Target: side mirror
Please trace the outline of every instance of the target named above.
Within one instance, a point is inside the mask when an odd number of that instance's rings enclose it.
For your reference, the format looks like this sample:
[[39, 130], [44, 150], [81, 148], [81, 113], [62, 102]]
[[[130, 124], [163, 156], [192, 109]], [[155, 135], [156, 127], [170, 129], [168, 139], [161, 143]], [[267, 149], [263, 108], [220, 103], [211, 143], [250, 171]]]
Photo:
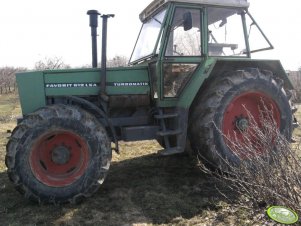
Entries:
[[191, 12], [187, 12], [183, 14], [183, 23], [184, 31], [187, 31], [191, 29], [192, 27], [192, 16]]

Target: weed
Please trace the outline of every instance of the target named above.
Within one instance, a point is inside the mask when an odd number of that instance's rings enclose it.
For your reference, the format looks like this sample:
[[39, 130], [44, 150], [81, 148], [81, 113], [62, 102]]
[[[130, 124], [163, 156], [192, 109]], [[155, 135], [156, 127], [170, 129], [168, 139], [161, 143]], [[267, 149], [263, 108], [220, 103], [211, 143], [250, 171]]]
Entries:
[[202, 171], [217, 178], [233, 191], [239, 193], [241, 197], [240, 202], [242, 206], [249, 206], [250, 204], [255, 208], [261, 208], [273, 205], [282, 205], [287, 206], [301, 213], [301, 163], [298, 146], [292, 147], [285, 136], [279, 132], [277, 123], [272, 117], [272, 110], [264, 106], [260, 113], [260, 119], [258, 124], [247, 109], [249, 121], [249, 126], [247, 131], [241, 131], [242, 139], [235, 136], [234, 138], [224, 134], [223, 135], [228, 147], [237, 158], [240, 159], [240, 163], [236, 164], [230, 161], [219, 153], [215, 153], [219, 158], [223, 164], [215, 171], [210, 170], [201, 162]]

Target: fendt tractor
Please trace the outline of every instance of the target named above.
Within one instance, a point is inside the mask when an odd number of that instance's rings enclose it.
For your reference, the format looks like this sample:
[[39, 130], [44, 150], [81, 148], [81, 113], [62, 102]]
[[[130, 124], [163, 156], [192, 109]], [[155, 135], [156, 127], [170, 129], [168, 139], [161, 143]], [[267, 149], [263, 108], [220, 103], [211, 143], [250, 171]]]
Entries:
[[[272, 49], [272, 45], [248, 10], [249, 4], [246, 0], [155, 0], [140, 13], [140, 19], [143, 24], [127, 67], [106, 68], [107, 23], [112, 14], [102, 15], [96, 10], [88, 10], [92, 40], [92, 69], [74, 69], [50, 70], [20, 73], [16, 75], [23, 117], [19, 119], [7, 145], [6, 163], [8, 175], [18, 191], [22, 193], [25, 197], [40, 203], [76, 203], [94, 194], [103, 182], [108, 172], [113, 151], [119, 152], [118, 141], [157, 140], [164, 149], [158, 152], [163, 155], [170, 155], [188, 152], [192, 155], [200, 155], [215, 167], [221, 164], [221, 158], [227, 158], [232, 164], [238, 164], [245, 159], [230, 148], [224, 134], [243, 142], [243, 133], [247, 132], [250, 124], [248, 114], [252, 114], [253, 118], [260, 125], [260, 112], [263, 105], [268, 107], [280, 132], [290, 141], [295, 122], [293, 114], [295, 110], [290, 100], [293, 87], [279, 60], [251, 60], [251, 54], [260, 51]], [[97, 34], [98, 20], [102, 17], [102, 51], [101, 68], [97, 68]], [[262, 154], [257, 151], [254, 156]]]

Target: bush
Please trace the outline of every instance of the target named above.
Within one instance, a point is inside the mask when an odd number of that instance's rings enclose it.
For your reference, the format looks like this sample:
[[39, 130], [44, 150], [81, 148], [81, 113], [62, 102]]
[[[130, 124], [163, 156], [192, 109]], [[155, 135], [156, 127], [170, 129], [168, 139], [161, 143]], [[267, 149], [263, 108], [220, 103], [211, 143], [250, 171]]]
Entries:
[[[261, 207], [265, 207], [271, 205], [282, 205], [287, 206], [301, 213], [301, 161], [298, 155], [299, 147], [293, 148], [287, 140], [284, 135], [280, 134], [276, 122], [271, 116], [274, 114], [265, 105], [260, 114], [259, 126], [256, 122], [253, 117], [247, 109], [249, 121], [248, 132], [243, 132], [243, 140], [239, 140], [235, 135], [234, 139], [228, 135], [223, 134], [229, 148], [240, 158], [241, 162], [239, 165], [232, 164], [225, 158], [218, 153], [214, 153], [219, 156], [224, 166], [223, 169], [220, 167], [214, 171], [210, 170], [206, 165], [200, 162], [201, 169], [206, 173], [216, 177], [232, 190], [242, 195], [244, 199], [250, 201], [254, 206]], [[254, 155], [254, 153], [261, 153], [258, 155]]]

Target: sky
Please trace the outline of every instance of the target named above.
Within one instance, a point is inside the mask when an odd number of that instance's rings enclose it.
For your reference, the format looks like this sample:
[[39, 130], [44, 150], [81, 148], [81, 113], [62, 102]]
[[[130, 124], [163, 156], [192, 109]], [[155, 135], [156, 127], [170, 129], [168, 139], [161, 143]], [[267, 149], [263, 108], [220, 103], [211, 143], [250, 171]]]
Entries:
[[[83, 65], [91, 64], [91, 40], [89, 24], [89, 18], [85, 13], [90, 9], [95, 9], [104, 14], [115, 14], [115, 18], [110, 18], [108, 22], [108, 58], [112, 58], [117, 55], [130, 57], [133, 48], [138, 34], [141, 27], [141, 23], [139, 19], [139, 13], [153, 0], [47, 0], [11, 0], [0, 2], [0, 67], [4, 66], [8, 66], [33, 68], [36, 62], [45, 58], [59, 57], [67, 64], [73, 67], [79, 67]], [[299, 0], [280, 1], [272, 0], [249, 0], [250, 4], [249, 10], [252, 15], [260, 26], [275, 48], [275, 49], [252, 55], [253, 58], [280, 59], [283, 65], [286, 70], [297, 70], [301, 65], [301, 30], [300, 26], [301, 18], [301, 4]], [[99, 58], [100, 60], [101, 42], [101, 21], [99, 21], [98, 37], [98, 44]]]

